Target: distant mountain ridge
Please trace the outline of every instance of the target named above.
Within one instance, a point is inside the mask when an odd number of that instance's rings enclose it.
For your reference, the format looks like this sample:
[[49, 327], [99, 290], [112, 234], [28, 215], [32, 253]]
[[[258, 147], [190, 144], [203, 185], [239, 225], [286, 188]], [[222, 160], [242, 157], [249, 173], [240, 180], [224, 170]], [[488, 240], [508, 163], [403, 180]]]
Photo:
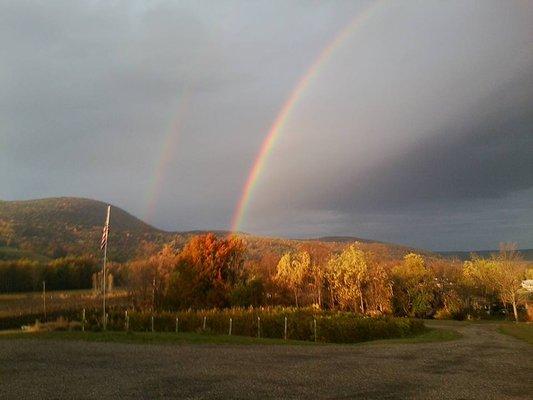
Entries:
[[[493, 254], [498, 253], [498, 250], [479, 250], [475, 251], [440, 251], [434, 252], [440, 256], [447, 258], [456, 258], [460, 260], [466, 260], [470, 259], [471, 255], [474, 254], [484, 258], [490, 257], [492, 253]], [[533, 261], [533, 249], [520, 249], [519, 251], [522, 257], [526, 261]]]
[[324, 237], [320, 237], [310, 240], [314, 240], [324, 242], [350, 242], [371, 243], [385, 243], [380, 241], [367, 239], [351, 236], [322, 236]]

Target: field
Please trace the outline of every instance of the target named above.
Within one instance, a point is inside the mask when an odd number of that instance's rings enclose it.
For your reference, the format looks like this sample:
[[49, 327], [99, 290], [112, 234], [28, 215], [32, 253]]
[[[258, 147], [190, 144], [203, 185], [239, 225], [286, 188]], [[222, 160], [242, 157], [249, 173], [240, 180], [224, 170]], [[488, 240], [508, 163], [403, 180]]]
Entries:
[[[50, 291], [46, 293], [46, 308], [47, 312], [55, 312], [63, 310], [80, 310], [83, 308], [92, 308], [100, 306], [102, 301], [101, 295], [93, 293], [93, 290], [69, 290], [67, 291]], [[24, 293], [16, 293], [0, 294], [0, 318], [13, 316], [34, 314], [43, 314], [43, 297], [41, 292], [26, 292]], [[122, 290], [115, 290], [107, 296], [109, 306], [127, 305], [127, 293]]]
[[52, 399], [59, 398], [99, 399], [104, 398], [196, 398], [200, 399], [231, 398], [249, 399], [262, 398], [360, 398], [383, 399], [425, 398], [455, 399], [526, 399], [533, 390], [532, 369], [533, 346], [498, 332], [498, 324], [441, 323], [432, 321], [433, 334], [456, 330], [462, 337], [446, 341], [400, 339], [348, 345], [286, 343], [278, 346], [279, 341], [233, 338], [234, 342], [213, 340], [209, 336], [180, 334], [176, 341], [167, 340], [172, 334], [134, 334], [130, 341], [127, 334], [87, 334], [84, 338], [75, 332], [52, 333], [42, 336], [0, 335], [0, 398]]

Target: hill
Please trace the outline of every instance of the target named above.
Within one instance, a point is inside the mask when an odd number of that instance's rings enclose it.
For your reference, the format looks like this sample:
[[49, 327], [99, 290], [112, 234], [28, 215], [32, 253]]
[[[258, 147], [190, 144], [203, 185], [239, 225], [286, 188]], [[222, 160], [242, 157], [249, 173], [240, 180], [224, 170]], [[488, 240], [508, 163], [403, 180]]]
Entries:
[[[98, 248], [106, 213], [107, 204], [100, 201], [81, 198], [61, 197], [23, 201], [0, 201], [0, 258], [17, 258], [17, 254], [28, 258], [45, 257], [54, 258], [70, 254], [98, 254]], [[112, 224], [110, 232], [110, 240], [117, 244], [110, 249], [110, 258], [117, 261], [129, 259], [138, 249], [141, 242], [161, 243], [170, 240], [173, 235], [155, 228], [117, 207], [112, 208]]]
[[[443, 257], [448, 258], [455, 258], [461, 260], [468, 260], [473, 253], [481, 257], [486, 258], [491, 256], [491, 254], [496, 254], [500, 250], [479, 250], [477, 251], [442, 251], [436, 253]], [[519, 251], [523, 260], [528, 261], [533, 261], [533, 249], [520, 249]]]
[[[65, 197], [22, 201], [0, 201], [0, 260], [24, 258], [39, 260], [61, 257], [67, 255], [100, 254], [99, 245], [107, 204], [100, 201], [82, 198]], [[112, 207], [109, 258], [113, 261], [126, 261], [154, 250], [163, 244], [171, 242], [177, 248], [181, 248], [192, 236], [205, 233], [205, 231], [171, 232], [162, 231], [146, 223], [118, 207]], [[285, 252], [311, 246], [321, 246], [332, 251], [338, 251], [348, 244], [357, 242], [362, 247], [368, 250], [398, 258], [411, 251], [421, 252], [429, 255], [430, 253], [403, 246], [354, 237], [325, 237], [314, 239], [291, 239], [255, 236], [244, 233], [238, 233], [247, 245], [249, 259], [259, 259], [267, 253], [277, 257]], [[228, 235], [228, 231], [214, 231], [219, 236]]]

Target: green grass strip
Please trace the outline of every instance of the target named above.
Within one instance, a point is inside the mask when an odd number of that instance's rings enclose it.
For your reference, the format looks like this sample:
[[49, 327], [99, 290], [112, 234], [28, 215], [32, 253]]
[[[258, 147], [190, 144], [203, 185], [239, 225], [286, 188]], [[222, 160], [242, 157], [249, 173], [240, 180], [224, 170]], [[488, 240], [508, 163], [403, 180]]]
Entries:
[[533, 345], [533, 324], [529, 323], [509, 323], [507, 324], [503, 324], [499, 326], [499, 332], [504, 334], [509, 335]]
[[[199, 344], [272, 345], [333, 345], [329, 343], [316, 343], [309, 341], [304, 341], [249, 337], [245, 336], [182, 332], [178, 333], [162, 332], [119, 332], [115, 331], [101, 332], [62, 331], [46, 332], [25, 332], [11, 331], [0, 335], [0, 339], [39, 339], [62, 340], [76, 340], [92, 342], [128, 343], [137, 344]], [[462, 337], [457, 331], [449, 329], [428, 329], [425, 333], [410, 337], [395, 339], [388, 339], [357, 343], [351, 345], [374, 344], [403, 344], [436, 342], [454, 340]]]

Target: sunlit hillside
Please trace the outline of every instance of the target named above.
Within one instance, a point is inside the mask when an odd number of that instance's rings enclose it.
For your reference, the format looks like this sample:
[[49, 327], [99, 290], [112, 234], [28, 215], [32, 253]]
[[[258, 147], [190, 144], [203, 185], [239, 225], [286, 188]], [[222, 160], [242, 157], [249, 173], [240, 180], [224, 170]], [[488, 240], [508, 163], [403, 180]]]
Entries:
[[[81, 198], [62, 197], [23, 201], [0, 201], [0, 247], [0, 258], [29, 258], [42, 257], [55, 258], [71, 254], [97, 254], [99, 247], [99, 242], [105, 217], [106, 204], [99, 201]], [[110, 237], [114, 245], [110, 249], [110, 258], [117, 260], [125, 260], [131, 258], [137, 251], [141, 242], [161, 243], [169, 240], [172, 235], [155, 228], [117, 207], [113, 207], [112, 226]]]
[[[23, 201], [0, 201], [0, 259], [13, 259], [24, 258], [37, 259], [56, 258], [68, 255], [98, 255], [100, 238], [105, 217], [106, 203], [90, 199], [66, 197]], [[146, 256], [151, 252], [159, 250], [163, 244], [170, 243], [177, 249], [182, 248], [190, 238], [205, 231], [169, 232], [160, 230], [146, 223], [118, 207], [112, 207], [109, 253], [109, 259], [115, 261], [123, 261]], [[247, 258], [255, 260], [269, 253], [278, 256], [288, 251], [297, 249], [303, 246], [320, 245], [332, 251], [340, 251], [349, 242], [358, 242], [364, 249], [376, 252], [386, 257], [399, 258], [413, 249], [405, 246], [384, 243], [353, 237], [327, 237], [316, 239], [289, 239], [257, 236], [240, 233], [240, 237], [244, 240], [247, 246]], [[217, 231], [218, 236], [226, 236], [229, 232]]]

